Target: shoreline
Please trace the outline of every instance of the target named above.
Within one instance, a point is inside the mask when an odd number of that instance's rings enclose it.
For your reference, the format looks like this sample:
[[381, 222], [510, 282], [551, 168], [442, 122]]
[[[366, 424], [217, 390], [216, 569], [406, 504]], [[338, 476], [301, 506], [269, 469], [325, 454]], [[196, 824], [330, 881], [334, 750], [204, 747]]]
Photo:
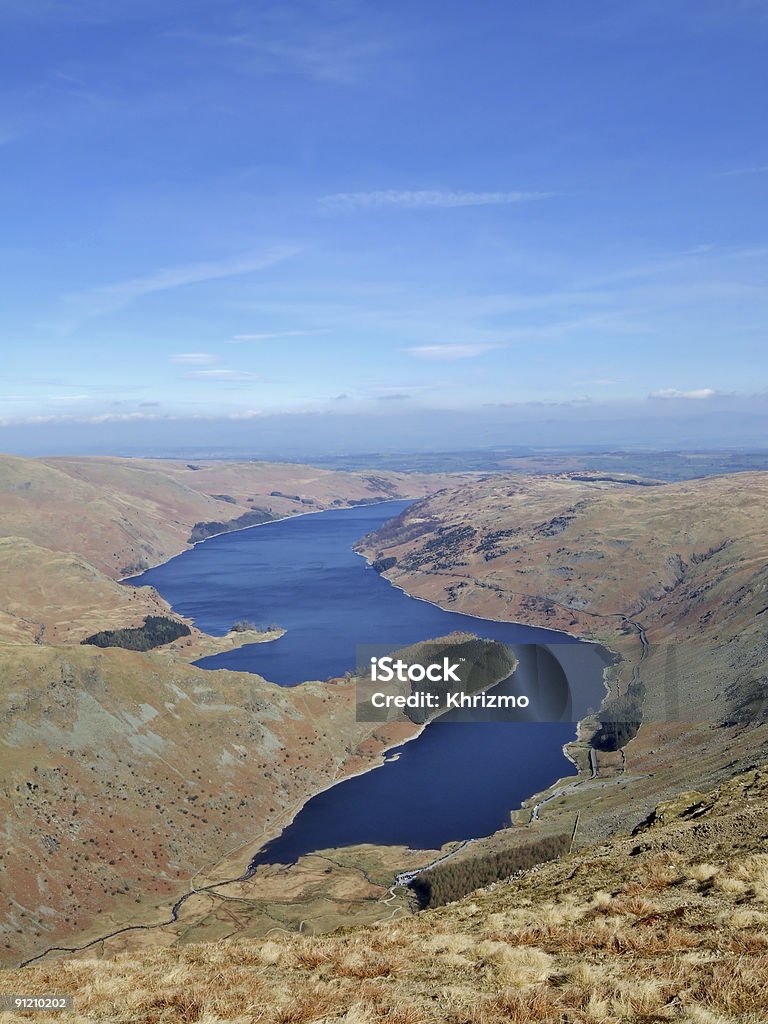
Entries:
[[364, 502], [357, 505], [343, 505], [326, 508], [315, 509], [290, 515], [282, 516], [260, 523], [256, 523], [230, 530], [226, 530], [213, 534], [194, 542], [187, 542], [184, 549], [144, 568], [139, 572], [116, 578], [116, 582], [123, 583], [136, 578], [151, 570], [168, 564], [176, 558], [192, 550], [199, 545], [219, 537], [230, 535], [312, 515], [336, 511], [343, 511], [383, 504], [396, 501], [417, 501], [417, 498], [398, 497], [400, 498], [390, 498], [379, 501]]
[[[596, 640], [589, 639], [567, 631], [542, 626], [537, 628], [571, 637], [577, 642], [601, 647], [613, 656], [614, 660], [603, 667], [602, 678], [604, 694], [596, 710], [597, 713], [610, 693], [610, 685], [608, 679], [608, 673], [624, 660], [619, 653]], [[532, 811], [556, 794], [558, 785], [564, 781], [562, 777], [554, 780], [547, 788], [533, 793], [522, 801], [519, 807], [510, 809], [510, 817], [516, 811], [528, 809], [529, 804], [534, 800]], [[569, 779], [590, 778], [572, 756], [569, 747], [581, 740], [581, 727], [587, 721], [586, 717], [576, 721], [574, 737], [560, 748], [564, 759], [575, 767], [576, 771]], [[442, 611], [451, 612], [435, 601], [408, 592], [405, 587], [391, 580], [384, 572], [380, 574], [390, 585], [399, 590], [406, 596], [414, 600], [422, 601]], [[501, 619], [490, 616], [481, 616], [467, 612], [458, 612], [469, 618], [506, 624], [526, 626], [531, 624], [507, 619]], [[356, 554], [365, 560], [367, 569], [372, 569], [372, 560], [363, 552], [353, 548]], [[616, 613], [616, 618], [625, 618], [621, 613]]]
[[[297, 807], [283, 826], [265, 839], [262, 835], [254, 849], [251, 841], [239, 848], [250, 847], [252, 851], [243, 877], [249, 877], [250, 864], [254, 857], [268, 844], [278, 838], [285, 830], [291, 826], [306, 805], [317, 796], [346, 781], [384, 766], [386, 754], [409, 742], [418, 738], [430, 724], [429, 720], [421, 724], [414, 735], [383, 748], [377, 756], [382, 759], [358, 771], [342, 777], [315, 791]], [[275, 523], [284, 522], [307, 516], [336, 511], [349, 511], [355, 508], [386, 504], [390, 502], [415, 501], [419, 499], [392, 498], [381, 501], [366, 502], [362, 505], [349, 505], [323, 509], [314, 509], [243, 527], [230, 531], [224, 531], [194, 542], [186, 548], [186, 552], [217, 537], [270, 526]], [[580, 730], [585, 718], [574, 722], [574, 737], [562, 745], [561, 752], [564, 760], [576, 769], [575, 776], [567, 776], [572, 779], [584, 774], [575, 760], [570, 754], [569, 747], [580, 739]], [[534, 626], [549, 633], [570, 637], [573, 641], [605, 648], [615, 659], [618, 654], [599, 642], [562, 629], [554, 629], [544, 626]], [[405, 587], [393, 581], [384, 572], [379, 574], [391, 586], [411, 600], [422, 601], [443, 612], [452, 612], [434, 601], [408, 592]], [[480, 621], [488, 621], [521, 626], [530, 626], [530, 624], [512, 620], [479, 615], [467, 612], [458, 612], [462, 616]], [[519, 807], [509, 809], [510, 816], [515, 811], [525, 809], [526, 805], [543, 794], [547, 794], [556, 787], [561, 780], [559, 776], [547, 788], [531, 794], [522, 801]], [[137, 574], [126, 577], [118, 582], [134, 579], [153, 568], [170, 563], [175, 558], [185, 553], [183, 551]], [[604, 693], [600, 707], [610, 691], [607, 676], [613, 665], [609, 664], [604, 667], [602, 674]], [[353, 545], [351, 551], [365, 562], [365, 569], [372, 569], [372, 559]], [[304, 680], [295, 686], [299, 687], [308, 683], [327, 683], [327, 680]], [[204, 671], [217, 671], [217, 669], [209, 669], [199, 666]], [[277, 687], [283, 684], [272, 683]]]
[[[290, 819], [276, 835], [272, 836], [260, 845], [255, 852], [254, 856], [267, 845], [282, 834], [295, 820], [307, 804], [316, 797], [349, 780], [362, 776], [385, 766], [389, 762], [385, 756], [391, 752], [395, 751], [420, 737], [426, 730], [429, 725], [438, 720], [443, 715], [436, 715], [421, 723], [411, 723], [416, 729], [415, 733], [390, 745], [384, 745], [376, 756], [381, 759], [379, 761], [341, 778], [317, 791], [297, 809]], [[496, 680], [484, 689], [491, 689], [503, 682], [508, 676]], [[515, 659], [515, 665], [510, 676], [516, 671], [519, 663]], [[371, 844], [361, 843], [351, 845], [374, 845], [378, 846], [383, 844]], [[301, 856], [313, 856], [316, 851]], [[446, 842], [456, 842], [461, 840], [450, 840]], [[252, 877], [247, 872], [245, 877]], [[258, 865], [256, 871], [259, 867], [268, 865]], [[430, 850], [426, 852], [434, 852]]]
[[[185, 549], [188, 551], [215, 538], [269, 526], [274, 523], [283, 522], [307, 516], [336, 511], [349, 511], [355, 508], [386, 504], [390, 502], [408, 501], [412, 503], [420, 499], [392, 498], [381, 501], [366, 502], [362, 505], [349, 505], [323, 509], [314, 509], [243, 527], [230, 531], [224, 531], [194, 542]], [[278, 838], [294, 821], [303, 808], [314, 798], [349, 779], [360, 776], [383, 766], [387, 761], [382, 760], [359, 771], [342, 777], [314, 792], [299, 806], [280, 830], [266, 839], [262, 838], [249, 859], [248, 868], [253, 858], [270, 842]], [[575, 721], [573, 738], [562, 745], [561, 752], [564, 760], [576, 769], [575, 776], [568, 776], [572, 779], [584, 774], [575, 760], [570, 754], [569, 747], [580, 739], [580, 731], [585, 718]], [[570, 637], [573, 641], [603, 648], [616, 659], [617, 653], [598, 641], [580, 636], [563, 629], [555, 629], [545, 626], [533, 626], [549, 633]], [[385, 573], [378, 574], [390, 585], [409, 599], [423, 602], [441, 611], [451, 613], [450, 609], [444, 608], [435, 601], [409, 593], [403, 586], [389, 578]], [[525, 627], [531, 624], [489, 616], [483, 616], [468, 612], [457, 612], [462, 616], [480, 621], [488, 621]], [[509, 809], [510, 816], [514, 811], [525, 809], [528, 803], [543, 794], [548, 794], [562, 780], [558, 777], [545, 789], [531, 794], [522, 801], [519, 807]], [[430, 723], [429, 720], [422, 724], [414, 735], [392, 745], [383, 747], [379, 756], [383, 758], [389, 752], [406, 743], [418, 738]], [[602, 678], [604, 693], [598, 711], [610, 691], [607, 675], [616, 662], [603, 667]], [[363, 560], [367, 569], [372, 569], [372, 559], [353, 545], [352, 552]], [[186, 552], [182, 551], [150, 568], [166, 564]], [[300, 687], [306, 683], [326, 683], [328, 680], [303, 680], [295, 686]], [[126, 580], [137, 578], [150, 569], [145, 569], [140, 573], [124, 578]], [[217, 671], [217, 669], [207, 669], [203, 667], [203, 671]], [[277, 687], [283, 684], [272, 683]]]
[[[258, 865], [251, 870], [251, 862], [269, 843], [278, 838], [291, 826], [304, 808], [315, 798], [348, 780], [362, 776], [384, 766], [387, 762], [386, 757], [393, 751], [419, 738], [432, 720], [428, 720], [419, 725], [413, 723], [415, 730], [412, 735], [383, 746], [376, 756], [376, 761], [353, 772], [344, 775], [315, 790], [293, 808], [285, 812], [287, 816], [279, 827], [276, 823], [270, 827], [266, 827], [259, 838], [254, 837], [241, 844], [212, 865], [202, 866], [190, 875], [187, 889], [173, 902], [171, 920], [129, 927], [148, 928], [161, 928], [175, 923], [176, 917], [172, 912], [195, 893], [205, 889], [209, 890], [247, 881], [257, 874], [259, 867], [267, 867], [272, 865]], [[231, 533], [237, 533], [305, 516], [334, 511], [348, 511], [358, 507], [367, 507], [373, 505], [383, 505], [389, 502], [415, 501], [419, 499], [391, 498], [384, 501], [374, 501], [357, 506], [351, 505], [325, 509], [316, 509], [282, 517], [263, 523], [259, 523], [212, 535], [190, 544], [185, 550], [189, 550], [212, 539]], [[227, 864], [240, 860], [240, 854], [247, 852], [246, 865], [242, 873], [236, 877], [225, 878], [218, 882], [210, 881], [199, 887], [195, 885], [195, 879], [204, 872], [208, 873], [215, 869], [217, 864], [225, 868]], [[525, 798], [518, 808], [509, 808], [510, 821], [513, 811], [523, 809], [530, 801], [537, 800], [539, 805], [545, 803], [540, 798], [553, 792], [558, 785], [565, 780], [562, 776], [553, 780], [547, 788]], [[578, 740], [581, 721], [576, 721], [575, 726], [575, 738], [561, 747], [562, 756], [576, 768], [575, 776], [566, 777], [572, 780], [584, 775], [568, 752], [568, 748], [571, 743]], [[380, 574], [386, 581], [410, 599], [423, 601], [442, 611], [449, 611], [435, 602], [425, 598], [408, 593], [404, 587], [394, 582], [384, 574]], [[570, 637], [575, 641], [604, 647], [599, 641], [582, 638], [565, 630], [557, 630], [543, 626], [537, 627], [553, 634], [559, 634]], [[468, 613], [460, 612], [462, 616], [480, 621], [488, 621], [525, 626], [530, 624]], [[151, 569], [166, 564], [185, 552], [181, 551], [138, 573], [127, 576], [117, 581], [122, 583], [140, 576]], [[65, 949], [59, 947], [55, 950], [50, 947], [32, 959], [40, 959], [55, 951], [66, 953], [76, 952], [79, 948]], [[371, 569], [371, 560], [353, 546], [354, 553], [364, 560], [367, 568]], [[612, 666], [607, 664], [603, 671], [603, 683], [607, 694], [608, 686], [605, 676]], [[116, 933], [89, 941], [88, 946], [107, 939]], [[299, 687], [308, 682], [314, 684], [328, 682], [321, 680], [306, 680], [298, 684]], [[174, 607], [156, 591], [170, 609]], [[313, 851], [302, 856], [309, 857], [320, 851]], [[414, 851], [429, 853], [442, 851], [443, 847], [436, 851]], [[613, 655], [616, 653], [605, 647]], [[216, 670], [201, 669], [205, 671], [218, 671]], [[273, 683], [276, 687], [281, 684]], [[503, 680], [498, 680], [494, 685]]]

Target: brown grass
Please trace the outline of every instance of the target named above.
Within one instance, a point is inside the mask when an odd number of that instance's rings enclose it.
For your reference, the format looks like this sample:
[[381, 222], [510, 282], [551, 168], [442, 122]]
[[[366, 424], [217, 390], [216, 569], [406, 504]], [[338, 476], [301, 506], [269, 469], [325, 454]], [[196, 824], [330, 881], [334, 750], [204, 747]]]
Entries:
[[[726, 857], [701, 856], [683, 828], [662, 833], [674, 848], [627, 858], [631, 840], [603, 852], [597, 869], [589, 851], [440, 909], [370, 927], [317, 936], [289, 934], [127, 953], [112, 959], [64, 959], [0, 976], [0, 990], [73, 993], [77, 1012], [73, 1020], [110, 1024], [435, 1024], [639, 1024], [686, 1021], [690, 1024], [764, 1024], [768, 1019], [768, 909], [764, 903], [768, 861], [756, 832], [750, 848], [739, 848]], [[35, 1024], [64, 1023], [64, 1019], [35, 1014]], [[7, 1021], [30, 1019], [4, 1014]]]

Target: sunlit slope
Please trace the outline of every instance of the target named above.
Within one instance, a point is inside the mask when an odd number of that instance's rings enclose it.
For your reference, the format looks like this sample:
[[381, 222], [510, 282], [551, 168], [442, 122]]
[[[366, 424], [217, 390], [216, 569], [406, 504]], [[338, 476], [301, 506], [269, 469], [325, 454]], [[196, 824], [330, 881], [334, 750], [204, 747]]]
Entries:
[[609, 1022], [687, 1021], [691, 1024], [761, 1024], [766, 1020], [768, 969], [768, 850], [768, 778], [763, 770], [741, 775], [712, 794], [687, 793], [658, 808], [654, 820], [637, 832], [501, 883], [439, 910], [317, 937], [276, 932], [265, 939], [233, 940], [168, 949], [135, 950], [115, 958], [59, 961], [0, 977], [3, 989], [72, 994], [76, 1011], [90, 1019], [137, 1024], [256, 1019], [273, 1024], [337, 1021], [349, 1024], [531, 1024]]
[[718, 607], [720, 616], [744, 622], [768, 604], [759, 574], [768, 560], [768, 473], [747, 473], [658, 486], [576, 481], [566, 477], [527, 478], [496, 476], [445, 490], [418, 503], [366, 541], [365, 550], [374, 555], [395, 556], [398, 562], [386, 575], [424, 596], [430, 596], [453, 608], [549, 625], [582, 633], [612, 635], [621, 616], [640, 616], [653, 636], [698, 637], [702, 627], [712, 626], [707, 611]]
[[95, 458], [24, 459], [0, 455], [0, 536], [20, 536], [53, 550], [77, 552], [110, 576], [118, 577], [163, 560], [185, 548], [195, 522], [228, 522], [258, 507], [277, 517], [355, 501], [426, 493], [429, 476], [390, 474], [340, 473], [300, 466], [263, 463], [209, 463], [189, 464], [155, 460]]
[[199, 881], [225, 857], [235, 858], [238, 874], [261, 839], [279, 830], [306, 799], [328, 783], [371, 763], [387, 738], [406, 736], [415, 729], [357, 724], [354, 712], [354, 683], [345, 681], [282, 688], [246, 673], [204, 671], [159, 654], [89, 648], [18, 647], [0, 653], [0, 779], [0, 888], [4, 896], [0, 910], [0, 959], [16, 962], [62, 940], [79, 942], [120, 925], [166, 919], [170, 905], [187, 889], [193, 876]]
[[611, 677], [611, 693], [626, 695], [638, 673], [644, 683], [641, 730], [618, 751], [597, 750], [598, 775], [593, 779], [588, 742], [598, 729], [596, 721], [586, 722], [571, 752], [583, 771], [577, 783], [542, 806], [541, 817], [571, 819], [581, 811], [579, 832], [584, 843], [632, 824], [665, 794], [690, 785], [713, 785], [766, 756], [768, 739], [768, 643], [765, 636], [768, 602], [768, 473], [746, 473], [657, 486], [556, 477], [525, 479], [495, 476], [447, 489], [411, 506], [402, 516], [366, 539], [363, 547], [370, 559], [397, 559], [385, 574], [408, 592], [458, 611], [555, 627], [601, 640], [624, 658]]
[[151, 587], [135, 588], [123, 586], [90, 564], [78, 554], [49, 550], [23, 538], [0, 538], [0, 577], [3, 582], [1, 603], [0, 642], [29, 643], [33, 641], [49, 643], [76, 643], [99, 630], [140, 625], [147, 615], [170, 615], [170, 609]]
[[137, 592], [116, 586], [114, 581], [187, 549], [195, 524], [226, 524], [252, 514], [266, 519], [400, 495], [420, 495], [445, 479], [417, 475], [337, 473], [300, 466], [259, 463], [228, 464], [224, 463], [195, 464], [129, 459], [26, 459], [0, 455], [0, 578], [4, 581], [0, 598], [0, 642], [76, 642], [101, 629], [140, 625], [147, 614], [171, 614], [166, 604], [148, 588]]

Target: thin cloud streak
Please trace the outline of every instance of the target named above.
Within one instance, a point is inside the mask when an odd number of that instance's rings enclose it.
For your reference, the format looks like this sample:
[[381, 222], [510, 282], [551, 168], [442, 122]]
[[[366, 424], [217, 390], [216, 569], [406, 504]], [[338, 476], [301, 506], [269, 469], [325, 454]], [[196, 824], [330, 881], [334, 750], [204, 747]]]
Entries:
[[214, 364], [218, 361], [218, 357], [214, 354], [208, 353], [195, 352], [193, 353], [179, 353], [175, 354], [170, 357], [171, 362], [178, 365], [197, 366], [202, 366]]
[[534, 191], [486, 192], [440, 190], [377, 190], [379, 191], [338, 193], [322, 197], [319, 202], [321, 210], [331, 213], [389, 209], [419, 209], [452, 208], [491, 205], [505, 205], [535, 201], [549, 198], [555, 193]]
[[406, 352], [415, 357], [423, 359], [453, 361], [462, 359], [475, 358], [488, 352], [503, 347], [495, 344], [439, 344], [435, 345], [418, 346], [405, 349]]
[[718, 172], [715, 176], [720, 178], [729, 177], [736, 177], [752, 175], [758, 175], [768, 173], [768, 164], [763, 164], [739, 168]]
[[258, 374], [248, 371], [243, 371], [227, 369], [207, 369], [203, 370], [194, 370], [184, 374], [187, 378], [210, 382], [233, 382], [252, 381], [258, 379]]
[[648, 398], [667, 400], [675, 399], [694, 400], [703, 400], [715, 397], [716, 391], [710, 388], [704, 388], [689, 390], [680, 390], [672, 388], [668, 388], [655, 391], [650, 394]]
[[308, 330], [292, 330], [234, 335], [230, 340], [230, 344], [239, 344], [249, 342], [255, 342], [313, 335], [329, 333], [328, 329], [310, 329]]
[[164, 268], [150, 274], [95, 288], [72, 296], [75, 301], [85, 306], [92, 315], [110, 312], [124, 307], [146, 295], [263, 270], [288, 259], [300, 251], [298, 247], [285, 246], [270, 250], [265, 253], [244, 255], [227, 260], [201, 262]]

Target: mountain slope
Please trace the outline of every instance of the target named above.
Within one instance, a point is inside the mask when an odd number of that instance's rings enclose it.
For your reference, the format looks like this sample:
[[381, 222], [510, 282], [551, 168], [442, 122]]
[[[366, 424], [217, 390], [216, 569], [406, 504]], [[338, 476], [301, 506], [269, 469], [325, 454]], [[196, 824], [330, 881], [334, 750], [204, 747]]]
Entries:
[[415, 727], [359, 724], [355, 721], [354, 682], [343, 680], [282, 688], [251, 674], [197, 669], [166, 655], [77, 646], [72, 648], [17, 648], [0, 656], [0, 718], [3, 724], [0, 740], [0, 863], [2, 878], [0, 961], [17, 962], [55, 944], [77, 944], [121, 926], [167, 919], [169, 905], [212, 870], [215, 879], [218, 861], [234, 858], [238, 875], [247, 865], [248, 851], [278, 832], [313, 793], [347, 775], [374, 764], [383, 746], [414, 733]]
[[0, 975], [0, 988], [31, 993], [72, 994], [75, 1010], [88, 1019], [135, 1024], [258, 1020], [268, 1024], [338, 1022], [348, 1024], [554, 1024], [685, 1021], [695, 1024], [763, 1024], [768, 1008], [768, 773], [765, 769], [741, 775], [711, 794], [684, 793], [631, 836], [564, 858], [434, 911], [318, 937], [274, 933], [263, 940], [232, 940], [170, 949], [132, 952], [113, 959], [74, 959]]
[[[642, 817], [660, 799], [682, 788], [716, 784], [768, 755], [768, 642], [765, 634], [768, 603], [768, 473], [746, 473], [657, 486], [563, 476], [524, 479], [497, 475], [443, 490], [409, 507], [403, 514], [363, 541], [361, 548], [371, 561], [389, 559], [386, 576], [410, 593], [457, 611], [554, 627], [601, 641], [623, 658], [609, 678], [612, 695], [632, 693], [633, 680], [643, 679], [642, 727], [618, 752], [590, 748], [590, 739], [600, 730], [595, 720], [585, 722], [571, 753], [581, 768], [579, 780], [531, 800], [548, 819], [558, 815], [571, 822], [580, 811], [579, 842], [591, 843]], [[515, 816], [520, 821], [530, 818], [530, 809]]]

